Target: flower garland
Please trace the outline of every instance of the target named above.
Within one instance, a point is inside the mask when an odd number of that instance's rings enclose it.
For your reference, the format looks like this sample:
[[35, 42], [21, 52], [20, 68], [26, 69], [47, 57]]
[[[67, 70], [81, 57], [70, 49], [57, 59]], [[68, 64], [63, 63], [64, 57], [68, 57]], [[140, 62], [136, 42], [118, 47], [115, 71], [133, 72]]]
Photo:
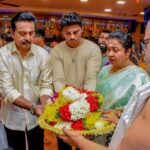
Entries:
[[[103, 99], [101, 95], [97, 92], [95, 91], [91, 91], [82, 89], [78, 89], [71, 86], [65, 86], [59, 93], [55, 93], [54, 95], [48, 102], [43, 113], [38, 120], [38, 122], [41, 127], [49, 129], [54, 131], [55, 132], [60, 130], [64, 127], [68, 128], [69, 129], [80, 131], [88, 131], [92, 130], [105, 129], [106, 126], [112, 124], [99, 117], [101, 114], [101, 109], [103, 105]], [[111, 125], [111, 130], [113, 129]]]

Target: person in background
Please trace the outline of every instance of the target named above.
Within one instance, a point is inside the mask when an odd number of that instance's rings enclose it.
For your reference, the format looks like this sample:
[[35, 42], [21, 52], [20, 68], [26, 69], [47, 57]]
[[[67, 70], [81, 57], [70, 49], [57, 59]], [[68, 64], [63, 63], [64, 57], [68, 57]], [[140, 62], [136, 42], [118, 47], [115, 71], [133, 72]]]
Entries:
[[45, 42], [45, 31], [43, 29], [39, 28], [38, 27], [35, 31], [35, 36], [33, 40], [33, 43], [43, 48], [49, 53], [50, 53], [51, 49], [51, 48], [46, 45]]
[[139, 66], [140, 67], [147, 71], [148, 73], [148, 65], [146, 64], [145, 57], [145, 53], [146, 49], [145, 44], [143, 40], [141, 40], [140, 45], [140, 53]]
[[50, 47], [53, 48], [58, 44], [58, 42], [54, 40], [54, 42], [53, 40], [50, 44]]
[[106, 65], [110, 64], [110, 61], [108, 60], [107, 53], [107, 43], [109, 35], [111, 32], [110, 30], [104, 29], [106, 30], [102, 30], [99, 37], [98, 42], [98, 44], [100, 48], [102, 55], [102, 63], [101, 68]]
[[[82, 20], [80, 15], [74, 12], [72, 13], [67, 13], [62, 16], [61, 23], [62, 30], [65, 41], [62, 42], [58, 44], [52, 49], [51, 54], [52, 73], [53, 79], [54, 89], [57, 93], [58, 92], [67, 84], [69, 84], [73, 86], [78, 88], [82, 88], [91, 90], [95, 90], [96, 88], [96, 78], [98, 73], [100, 69], [101, 59], [101, 55], [99, 47], [94, 43], [90, 41], [83, 38], [82, 37]], [[68, 145], [59, 140], [58, 139], [58, 144], [59, 150], [63, 149], [67, 150], [72, 148], [67, 146]]]
[[138, 66], [139, 66], [140, 56], [140, 54], [137, 43], [134, 41], [133, 40], [132, 49], [132, 57], [131, 55], [132, 59], [131, 57], [133, 63]]
[[[37, 124], [37, 117], [42, 114], [44, 106], [49, 98], [53, 95], [52, 84], [51, 71], [50, 58], [46, 51], [42, 48], [32, 44], [35, 32], [35, 18], [33, 14], [29, 12], [21, 12], [14, 16], [11, 21], [12, 34], [14, 41], [1, 48], [0, 53], [0, 67], [1, 65], [0, 74], [0, 82], [1, 92], [4, 97], [1, 104], [1, 109], [0, 114], [2, 123], [4, 124], [7, 136], [9, 146], [15, 150], [26, 150], [26, 138], [27, 136], [28, 150], [43, 150], [43, 131]], [[38, 100], [40, 96], [40, 101]]]
[[5, 34], [1, 34], [0, 37], [0, 47], [4, 46], [4, 44], [5, 46], [7, 42], [6, 39]]

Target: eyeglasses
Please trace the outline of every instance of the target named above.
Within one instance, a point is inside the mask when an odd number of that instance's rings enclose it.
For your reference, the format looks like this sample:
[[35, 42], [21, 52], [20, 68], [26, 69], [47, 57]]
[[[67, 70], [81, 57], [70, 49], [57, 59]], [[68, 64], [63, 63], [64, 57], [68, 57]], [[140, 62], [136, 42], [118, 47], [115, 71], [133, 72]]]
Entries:
[[150, 42], [150, 38], [148, 38], [144, 40], [145, 47], [147, 48], [147, 46]]

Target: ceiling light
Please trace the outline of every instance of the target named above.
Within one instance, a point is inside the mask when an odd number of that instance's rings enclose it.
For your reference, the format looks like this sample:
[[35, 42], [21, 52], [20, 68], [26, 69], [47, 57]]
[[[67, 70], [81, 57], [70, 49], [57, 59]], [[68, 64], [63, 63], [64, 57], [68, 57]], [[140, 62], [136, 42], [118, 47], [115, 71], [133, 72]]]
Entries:
[[107, 8], [103, 10], [105, 11], [103, 12], [111, 12], [113, 10], [109, 8]]
[[118, 0], [116, 3], [120, 5], [122, 5], [126, 3], [124, 0]]
[[140, 15], [144, 15], [144, 12], [140, 12]]
[[89, 0], [79, 0], [82, 2], [87, 2]]

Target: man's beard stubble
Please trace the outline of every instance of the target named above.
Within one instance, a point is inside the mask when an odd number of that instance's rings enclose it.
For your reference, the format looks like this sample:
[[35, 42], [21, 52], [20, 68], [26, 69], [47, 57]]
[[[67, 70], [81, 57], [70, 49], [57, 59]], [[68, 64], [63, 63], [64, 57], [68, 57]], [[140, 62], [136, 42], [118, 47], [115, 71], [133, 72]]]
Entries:
[[99, 47], [102, 53], [106, 52], [107, 50], [107, 45], [103, 44], [99, 44]]

